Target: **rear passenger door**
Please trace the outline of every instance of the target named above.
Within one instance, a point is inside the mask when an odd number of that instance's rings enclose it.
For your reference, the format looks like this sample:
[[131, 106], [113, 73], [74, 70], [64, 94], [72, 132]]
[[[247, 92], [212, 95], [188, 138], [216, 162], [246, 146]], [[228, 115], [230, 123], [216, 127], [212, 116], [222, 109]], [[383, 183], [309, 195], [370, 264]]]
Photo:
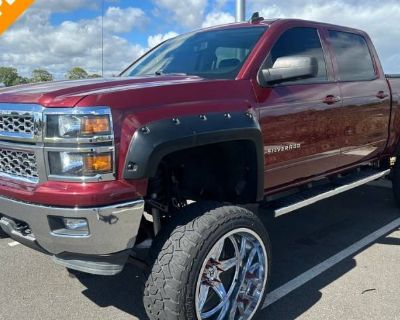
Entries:
[[340, 165], [345, 166], [370, 159], [376, 156], [384, 150], [388, 137], [388, 127], [390, 116], [390, 92], [384, 76], [379, 74], [378, 62], [374, 58], [372, 46], [364, 34], [332, 30], [328, 30], [328, 38], [333, 55], [335, 72], [339, 82], [343, 103], [341, 115], [343, 125], [342, 138], [342, 148], [340, 160]]

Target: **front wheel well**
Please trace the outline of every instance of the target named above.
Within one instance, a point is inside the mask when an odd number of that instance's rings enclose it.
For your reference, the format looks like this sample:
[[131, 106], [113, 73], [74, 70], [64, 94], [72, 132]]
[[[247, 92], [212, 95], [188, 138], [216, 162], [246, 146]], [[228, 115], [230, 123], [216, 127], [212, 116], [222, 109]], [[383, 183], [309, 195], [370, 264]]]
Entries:
[[209, 200], [234, 203], [254, 203], [257, 199], [259, 172], [257, 150], [254, 142], [250, 140], [239, 140], [194, 147], [174, 152], [165, 156], [158, 166], [156, 175], [149, 179], [148, 197], [166, 203], [171, 199], [179, 202], [187, 200]]

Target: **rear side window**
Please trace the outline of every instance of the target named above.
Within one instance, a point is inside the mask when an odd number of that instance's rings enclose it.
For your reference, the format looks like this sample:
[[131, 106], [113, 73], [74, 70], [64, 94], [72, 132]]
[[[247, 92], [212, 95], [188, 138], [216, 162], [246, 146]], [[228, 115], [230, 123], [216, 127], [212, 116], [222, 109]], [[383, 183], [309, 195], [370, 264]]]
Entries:
[[317, 29], [313, 28], [294, 28], [285, 32], [279, 39], [273, 47], [263, 67], [266, 68], [272, 68], [277, 59], [281, 57], [298, 56], [315, 57], [318, 62], [318, 72], [317, 77], [311, 78], [311, 79], [291, 81], [290, 83], [294, 83], [299, 82], [303, 83], [325, 81], [327, 80], [327, 72], [325, 58], [319, 35]]
[[362, 36], [355, 34], [346, 32], [332, 31], [329, 31], [329, 38], [336, 56], [340, 80], [345, 81], [356, 81], [371, 80], [375, 78], [376, 76], [372, 58], [366, 41]]

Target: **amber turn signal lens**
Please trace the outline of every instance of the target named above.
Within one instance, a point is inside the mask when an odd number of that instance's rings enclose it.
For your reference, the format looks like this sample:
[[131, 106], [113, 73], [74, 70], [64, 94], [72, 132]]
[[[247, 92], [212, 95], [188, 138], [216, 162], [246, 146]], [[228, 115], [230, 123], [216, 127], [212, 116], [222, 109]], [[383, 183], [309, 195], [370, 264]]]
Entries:
[[85, 117], [82, 119], [81, 126], [81, 133], [85, 135], [101, 134], [105, 134], [106, 133], [111, 132], [110, 122], [109, 120], [109, 116], [88, 116], [90, 117]]
[[94, 173], [98, 173], [111, 172], [112, 170], [112, 155], [110, 154], [100, 154], [98, 155], [89, 155], [84, 158], [85, 162], [85, 170]]

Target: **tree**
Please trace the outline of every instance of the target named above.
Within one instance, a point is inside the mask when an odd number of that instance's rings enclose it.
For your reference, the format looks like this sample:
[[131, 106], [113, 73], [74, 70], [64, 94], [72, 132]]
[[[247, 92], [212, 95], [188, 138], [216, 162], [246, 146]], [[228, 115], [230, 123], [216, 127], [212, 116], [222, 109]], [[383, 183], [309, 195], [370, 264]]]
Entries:
[[16, 84], [16, 82], [18, 82], [19, 75], [18, 74], [17, 69], [9, 67], [0, 67], [0, 83], [4, 83], [4, 85], [8, 87]]
[[91, 78], [102, 78], [102, 76], [98, 74], [92, 74], [88, 77]]
[[28, 78], [22, 77], [18, 75], [16, 79], [12, 82], [11, 86], [19, 85], [24, 84], [28, 84], [30, 82]]
[[28, 78], [22, 77], [18, 74], [17, 69], [9, 67], [0, 67], [0, 83], [2, 83], [7, 87], [21, 84], [25, 84], [29, 82]]
[[38, 82], [42, 82], [53, 81], [53, 75], [46, 70], [44, 69], [39, 69], [41, 68], [37, 69], [34, 70], [33, 69], [31, 82], [35, 82], [34, 83]]
[[89, 75], [85, 69], [79, 67], [75, 67], [68, 71], [67, 77], [69, 80], [73, 80], [86, 79], [90, 76]]

